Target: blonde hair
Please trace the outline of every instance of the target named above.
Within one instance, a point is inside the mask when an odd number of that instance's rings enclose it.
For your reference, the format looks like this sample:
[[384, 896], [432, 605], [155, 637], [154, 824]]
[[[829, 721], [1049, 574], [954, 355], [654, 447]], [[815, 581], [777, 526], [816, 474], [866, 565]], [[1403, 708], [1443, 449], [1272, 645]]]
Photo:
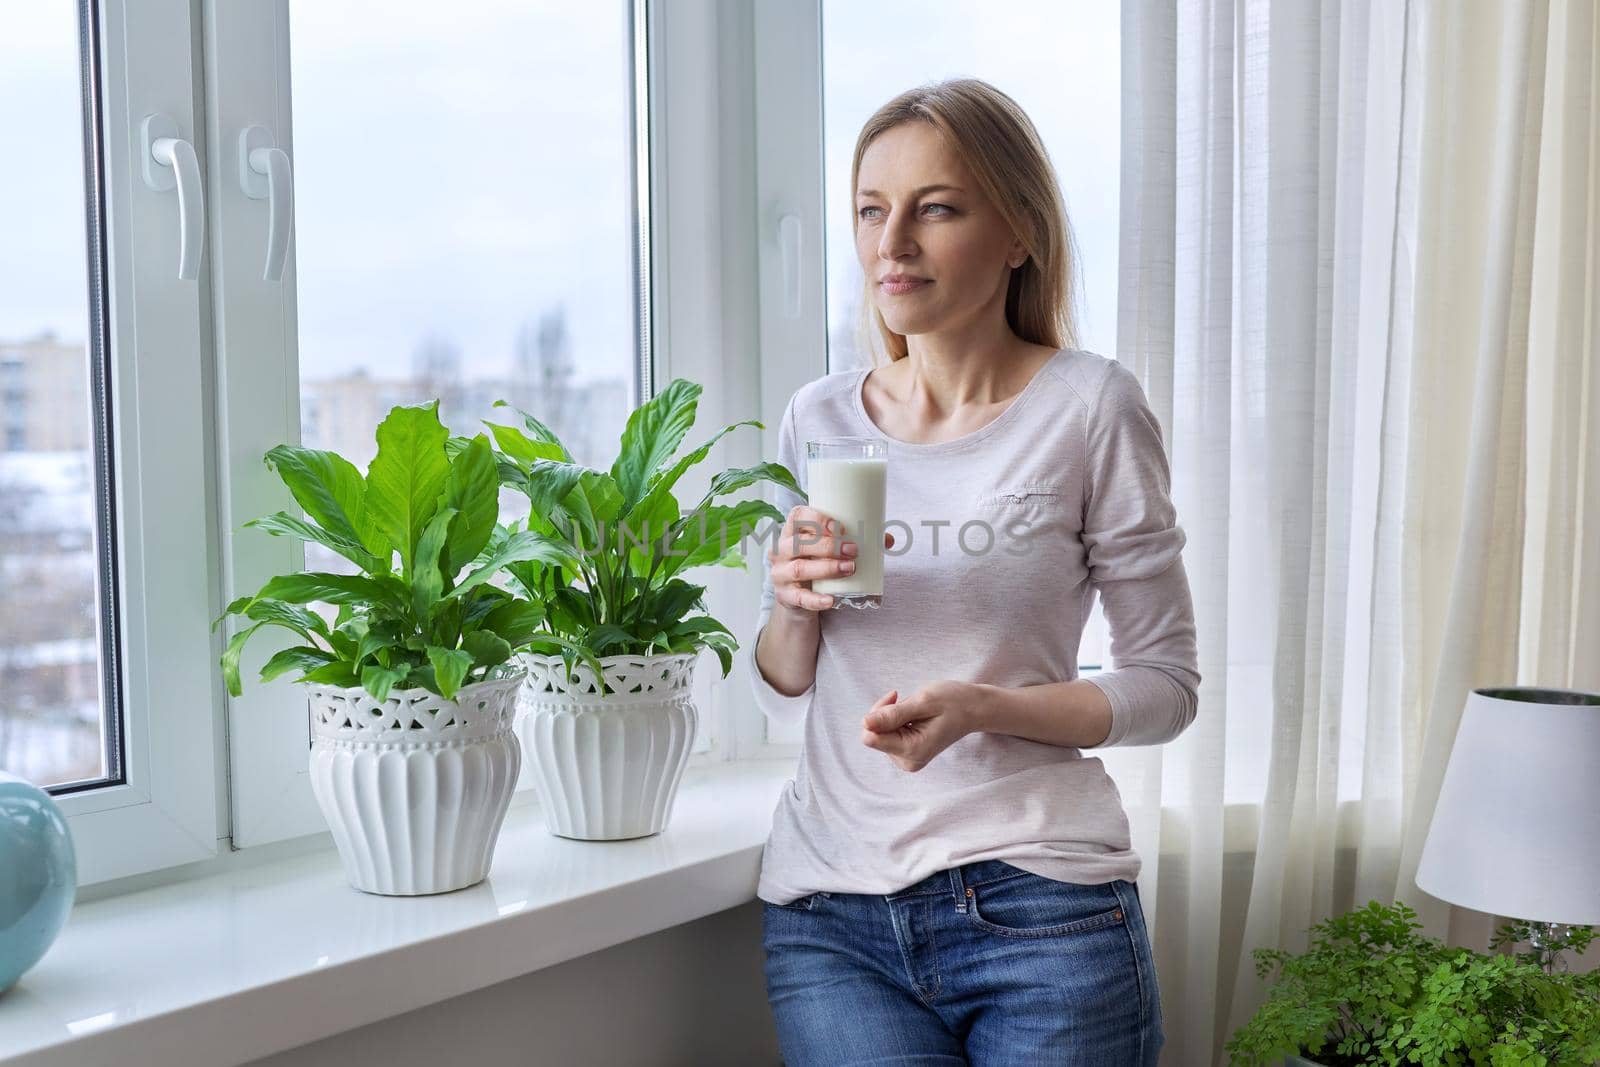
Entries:
[[[906, 122], [924, 122], [935, 128], [976, 178], [981, 188], [1028, 252], [1028, 258], [1011, 272], [1005, 307], [1006, 321], [1020, 339], [1053, 348], [1076, 347], [1079, 342], [1072, 294], [1078, 279], [1078, 254], [1054, 169], [1033, 122], [1010, 96], [980, 79], [964, 78], [923, 85], [901, 93], [878, 109], [865, 123], [857, 139], [852, 165], [849, 203], [853, 236], [861, 221], [853, 206], [862, 159], [867, 147], [881, 134]], [[907, 357], [907, 337], [890, 330], [874, 304], [870, 279], [864, 279], [860, 333], [875, 366], [881, 353], [891, 362]]]

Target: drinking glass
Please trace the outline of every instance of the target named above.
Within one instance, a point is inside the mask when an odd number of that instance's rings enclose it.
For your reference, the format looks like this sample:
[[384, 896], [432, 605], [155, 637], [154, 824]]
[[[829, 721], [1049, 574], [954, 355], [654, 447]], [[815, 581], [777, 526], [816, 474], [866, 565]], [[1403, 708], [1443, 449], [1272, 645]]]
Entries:
[[831, 437], [806, 442], [809, 505], [840, 524], [842, 538], [854, 542], [859, 548], [854, 573], [832, 578], [812, 580], [811, 590], [833, 596], [833, 608], [877, 609], [882, 606], [888, 448], [882, 439], [863, 437]]

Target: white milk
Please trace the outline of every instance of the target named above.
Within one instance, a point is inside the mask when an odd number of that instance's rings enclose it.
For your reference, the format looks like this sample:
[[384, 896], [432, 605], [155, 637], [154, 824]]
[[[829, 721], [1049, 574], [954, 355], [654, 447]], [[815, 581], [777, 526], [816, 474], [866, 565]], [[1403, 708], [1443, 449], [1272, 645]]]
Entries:
[[[814, 591], [837, 596], [847, 594], [883, 595], [884, 536], [887, 460], [883, 458], [813, 458], [808, 461], [808, 492], [810, 506], [841, 523], [843, 537], [856, 543], [859, 549], [854, 573], [833, 578], [812, 580], [811, 587]], [[808, 539], [812, 535], [802, 530], [802, 539]]]

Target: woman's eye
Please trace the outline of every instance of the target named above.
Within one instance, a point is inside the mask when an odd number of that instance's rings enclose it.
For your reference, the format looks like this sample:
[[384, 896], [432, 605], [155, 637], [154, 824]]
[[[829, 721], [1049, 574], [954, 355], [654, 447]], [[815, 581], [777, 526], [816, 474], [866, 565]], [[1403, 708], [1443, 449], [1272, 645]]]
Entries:
[[[924, 206], [924, 211], [930, 211], [934, 209], [946, 214], [953, 213], [953, 209], [947, 205], [939, 204], [929, 204]], [[882, 210], [874, 206], [870, 206], [858, 209], [858, 216], [864, 219], [874, 217], [867, 213]]]

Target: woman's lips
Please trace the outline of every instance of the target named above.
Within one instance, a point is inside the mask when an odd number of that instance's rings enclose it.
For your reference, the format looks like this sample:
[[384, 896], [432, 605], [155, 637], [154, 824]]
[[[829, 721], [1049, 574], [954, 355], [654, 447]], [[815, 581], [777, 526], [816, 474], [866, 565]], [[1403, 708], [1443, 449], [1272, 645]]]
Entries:
[[932, 283], [928, 280], [921, 279], [917, 280], [895, 281], [884, 281], [880, 283], [881, 287], [890, 294], [902, 294], [911, 292]]

